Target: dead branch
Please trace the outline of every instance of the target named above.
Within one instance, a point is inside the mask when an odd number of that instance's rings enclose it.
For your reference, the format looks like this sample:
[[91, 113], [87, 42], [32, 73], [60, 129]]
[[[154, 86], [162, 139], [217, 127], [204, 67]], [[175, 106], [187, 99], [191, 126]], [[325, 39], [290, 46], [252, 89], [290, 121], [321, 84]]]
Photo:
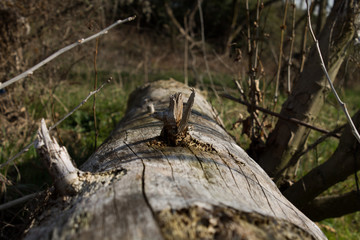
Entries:
[[305, 149], [300, 152], [301, 151], [296, 151], [292, 157], [291, 158], [288, 164], [281, 170], [279, 172], [275, 178], [278, 178], [283, 174], [294, 166], [295, 166], [294, 175], [295, 176], [296, 176], [298, 169], [300, 163], [299, 160], [302, 156], [311, 150], [315, 148], [316, 148], [316, 146], [335, 134], [335, 135], [339, 136], [338, 133], [344, 129], [346, 125], [346, 124], [343, 125], [333, 130], [317, 139], [315, 142], [310, 145], [308, 145]]
[[[78, 109], [87, 102], [90, 97], [95, 94], [99, 92], [106, 84], [110, 82], [112, 78], [110, 77], [107, 82], [103, 83], [97, 90], [90, 92], [88, 96], [77, 106], [70, 112], [67, 114], [60, 120], [49, 128], [49, 131], [53, 130], [55, 128], [62, 122], [75, 112]], [[9, 159], [5, 162], [0, 165], [0, 169], [1, 169], [6, 166], [13, 162], [13, 161], [19, 157], [24, 153], [28, 151], [37, 141], [38, 140], [35, 140], [29, 144], [25, 147], [19, 152], [14, 156]]]
[[237, 102], [246, 106], [255, 108], [255, 109], [270, 115], [273, 116], [277, 117], [283, 120], [295, 123], [313, 130], [320, 132], [324, 134], [332, 134], [330, 135], [337, 138], [341, 137], [338, 134], [329, 132], [330, 131], [314, 126], [294, 118], [291, 118], [280, 114], [261, 107], [256, 105], [255, 106], [251, 104], [240, 99], [239, 99], [227, 94], [221, 94], [220, 96], [224, 97], [233, 101]]
[[195, 90], [191, 89], [192, 92], [189, 98], [184, 111], [183, 110], [183, 95], [179, 92], [171, 96], [170, 95], [170, 99], [169, 108], [162, 112], [154, 112], [153, 117], [163, 121], [164, 125], [161, 134], [161, 138], [173, 146], [178, 146], [187, 135], [188, 125], [189, 118], [191, 113], [191, 109], [194, 103], [195, 95]]
[[209, 78], [211, 88], [215, 95], [218, 101], [221, 102], [221, 99], [218, 94], [215, 88], [209, 66], [207, 58], [206, 50], [205, 37], [204, 21], [202, 7], [202, 0], [197, 0], [198, 4], [200, 21], [201, 29], [201, 39], [203, 55], [204, 60], [207, 74]]
[[251, 137], [254, 138], [255, 136], [255, 125], [261, 126], [260, 122], [257, 117], [256, 110], [251, 106], [256, 106], [261, 99], [261, 94], [259, 90], [259, 79], [257, 79], [258, 57], [259, 50], [258, 46], [259, 32], [260, 10], [260, 0], [257, 1], [256, 14], [256, 19], [254, 23], [254, 27], [256, 30], [256, 34], [255, 38], [252, 38], [251, 33], [251, 25], [249, 6], [249, 2], [248, 0], [244, 3], [246, 4], [247, 30], [247, 47], [249, 59], [248, 60], [249, 71], [250, 87], [250, 92], [249, 94], [251, 105], [248, 109], [248, 111], [250, 114], [251, 128], [252, 132]]
[[328, 138], [334, 134], [336, 134], [340, 132], [346, 125], [341, 125], [341, 126], [333, 130], [327, 134], [324, 135], [319, 138], [313, 143], [312, 144], [307, 146], [302, 152], [298, 154], [297, 159], [298, 159], [305, 154], [316, 147], [318, 145], [323, 142]]
[[167, 13], [173, 23], [178, 29], [181, 34], [189, 41], [194, 44], [197, 45], [197, 41], [194, 40], [188, 33], [188, 31], [185, 31], [185, 30], [177, 20], [174, 15], [172, 10], [168, 3], [166, 1], [164, 5]]
[[19, 204], [21, 204], [40, 195], [40, 194], [44, 192], [40, 191], [42, 192], [38, 192], [23, 196], [23, 197], [16, 199], [12, 201], [7, 202], [1, 205], [0, 206], [0, 211], [2, 211], [10, 208]]
[[60, 194], [64, 196], [67, 195], [71, 195], [75, 194], [78, 190], [79, 182], [79, 174], [82, 172], [74, 166], [70, 156], [67, 151], [65, 147], [60, 147], [55, 139], [51, 138], [43, 118], [41, 121], [41, 126], [38, 133], [38, 140], [35, 147], [42, 158], [53, 180], [55, 187]]
[[[96, 114], [96, 94], [95, 92], [93, 99], [93, 111], [94, 129], [95, 134], [94, 139], [94, 151], [95, 151], [97, 147], [98, 133], [97, 121]], [[95, 76], [94, 81], [94, 91], [96, 91], [98, 83], [98, 78], [97, 63], [97, 59], [99, 42], [99, 38], [96, 38], [95, 48], [94, 55], [94, 72]]]
[[287, 93], [290, 94], [291, 90], [291, 76], [292, 58], [294, 45], [295, 39], [295, 25], [296, 11], [296, 7], [295, 0], [293, 0], [291, 5], [292, 5], [293, 10], [292, 13], [292, 31], [290, 41], [291, 41], [290, 45], [290, 49], [288, 62], [287, 77]]
[[59, 50], [42, 61], [24, 72], [17, 76], [3, 83], [0, 83], [0, 89], [4, 88], [28, 76], [29, 76], [33, 75], [34, 71], [51, 61], [60, 55], [72, 49], [73, 48], [82, 44], [90, 41], [97, 38], [102, 35], [107, 34], [109, 30], [120, 24], [122, 24], [133, 20], [137, 17], [136, 16], [132, 16], [123, 20], [119, 20], [114, 23], [108, 27], [93, 35], [85, 39], [80, 39], [74, 43], [67, 46]]
[[[188, 58], [189, 52], [189, 42], [187, 38], [185, 38], [184, 49], [184, 84], [188, 86], [188, 62], [189, 56]], [[188, 34], [189, 30], [188, 25], [188, 17], [186, 16], [184, 16], [184, 25], [186, 34]]]
[[[360, 147], [355, 137], [353, 137], [351, 128], [348, 123], [342, 134], [338, 147], [334, 153], [327, 161], [315, 168], [285, 191], [283, 193], [294, 205], [300, 208], [304, 207], [306, 204], [314, 199], [324, 191], [333, 185], [344, 180], [349, 176], [354, 173], [354, 165], [360, 165]], [[358, 111], [353, 118], [357, 126], [360, 126], [360, 111]]]
[[284, 15], [283, 20], [282, 26], [280, 26], [281, 30], [281, 34], [279, 51], [278, 66], [276, 77], [276, 84], [275, 89], [274, 100], [275, 106], [276, 104], [278, 99], [278, 95], [279, 83], [281, 69], [283, 54], [283, 49], [284, 35], [286, 27], [286, 23], [288, 4], [288, 0], [286, 0], [285, 3]]
[[321, 51], [318, 40], [316, 38], [312, 28], [310, 14], [310, 10], [308, 2], [308, 0], [306, 0], [308, 16], [308, 24], [311, 35], [315, 43], [316, 47], [321, 63], [321, 67], [327, 79], [332, 91], [334, 94], [348, 121], [350, 126], [351, 126], [352, 132], [355, 137], [360, 144], [360, 136], [352, 120], [345, 103], [339, 97], [326, 68]]
[[357, 191], [353, 191], [340, 195], [335, 195], [320, 197], [317, 198], [312, 201], [302, 209], [301, 209], [304, 214], [308, 216], [311, 220], [316, 221], [320, 221], [327, 218], [334, 218], [343, 216], [343, 215], [352, 213], [360, 210], [360, 193]]

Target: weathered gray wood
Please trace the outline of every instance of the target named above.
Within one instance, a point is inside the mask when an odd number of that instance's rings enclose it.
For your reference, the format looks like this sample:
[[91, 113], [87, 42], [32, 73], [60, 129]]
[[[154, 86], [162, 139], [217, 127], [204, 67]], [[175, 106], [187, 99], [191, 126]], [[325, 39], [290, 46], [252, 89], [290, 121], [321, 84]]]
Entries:
[[38, 132], [38, 138], [36, 142], [35, 147], [39, 155], [40, 155], [52, 178], [56, 189], [59, 194], [64, 195], [74, 195], [78, 191], [78, 187], [80, 187], [79, 176], [81, 173], [73, 164], [72, 160], [65, 147], [60, 147], [56, 140], [50, 137], [49, 132], [46, 126], [44, 118], [42, 119], [40, 129]]
[[83, 186], [78, 195], [64, 199], [54, 199], [37, 219], [26, 235], [26, 239], [87, 239], [91, 238], [108, 239], [327, 239], [318, 227], [283, 197], [275, 185], [265, 173], [226, 132], [211, 105], [197, 92], [189, 121], [191, 141], [177, 147], [168, 146], [157, 138], [160, 135], [163, 123], [152, 117], [152, 113], [147, 110], [154, 106], [156, 111], [163, 111], [168, 107], [170, 95], [176, 92], [182, 92], [186, 101], [191, 92], [186, 86], [173, 80], [156, 82], [135, 91], [130, 97], [126, 115], [117, 128], [80, 169], [85, 172], [92, 172], [84, 180]]

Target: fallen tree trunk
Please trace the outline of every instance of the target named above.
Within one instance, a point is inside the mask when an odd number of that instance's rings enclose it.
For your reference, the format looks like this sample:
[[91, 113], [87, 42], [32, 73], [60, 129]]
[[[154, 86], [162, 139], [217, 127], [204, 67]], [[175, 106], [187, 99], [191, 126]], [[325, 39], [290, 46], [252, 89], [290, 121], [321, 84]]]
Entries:
[[26, 233], [25, 239], [169, 239], [327, 239], [318, 227], [284, 198], [275, 185], [262, 169], [244, 152], [226, 132], [212, 107], [200, 94], [196, 95], [190, 117], [186, 137], [174, 146], [173, 142], [168, 142], [163, 138], [167, 136], [162, 129], [164, 124], [154, 117], [168, 107], [170, 94], [181, 91], [187, 99], [190, 94], [190, 89], [178, 82], [172, 80], [156, 82], [139, 89], [131, 94], [126, 115], [111, 135], [79, 170], [79, 178], [83, 183], [76, 194], [56, 198], [55, 195], [44, 203], [43, 209]]

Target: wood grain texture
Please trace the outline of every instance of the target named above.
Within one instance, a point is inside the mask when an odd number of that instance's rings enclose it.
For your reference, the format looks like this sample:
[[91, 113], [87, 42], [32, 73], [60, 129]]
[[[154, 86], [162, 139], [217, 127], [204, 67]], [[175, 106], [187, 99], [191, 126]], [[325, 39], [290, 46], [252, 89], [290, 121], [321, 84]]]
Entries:
[[64, 199], [53, 198], [47, 205], [28, 231], [26, 239], [52, 238], [57, 239], [237, 239], [327, 239], [318, 227], [284, 198], [275, 185], [265, 173], [226, 132], [212, 107], [201, 94], [197, 91], [189, 122], [192, 142], [184, 146], [174, 147], [167, 146], [157, 139], [161, 132], [162, 122], [152, 117], [148, 110], [147, 104], [153, 104], [156, 111], [162, 111], [168, 106], [169, 95], [182, 91], [185, 103], [191, 92], [186, 86], [173, 80], [156, 82], [139, 89], [130, 96], [126, 115], [111, 135], [88, 160], [80, 169], [91, 173], [77, 196]]

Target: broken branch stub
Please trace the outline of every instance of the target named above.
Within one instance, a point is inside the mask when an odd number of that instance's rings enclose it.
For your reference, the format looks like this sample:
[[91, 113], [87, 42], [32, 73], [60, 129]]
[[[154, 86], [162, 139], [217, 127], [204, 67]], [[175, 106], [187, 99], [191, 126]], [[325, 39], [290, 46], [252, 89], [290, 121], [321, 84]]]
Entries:
[[35, 146], [37, 150], [48, 170], [53, 180], [56, 189], [62, 196], [69, 195], [73, 195], [78, 192], [80, 183], [79, 179], [79, 175], [82, 172], [74, 166], [72, 161], [65, 147], [60, 147], [56, 140], [50, 137], [49, 132], [46, 126], [44, 119], [41, 119], [41, 126], [38, 132], [38, 140]]
[[195, 93], [194, 89], [191, 89], [192, 92], [189, 98], [184, 111], [183, 110], [184, 106], [182, 93], [178, 92], [170, 96], [169, 108], [162, 112], [156, 112], [152, 115], [156, 118], [163, 121], [164, 125], [160, 137], [169, 144], [173, 146], [177, 146], [186, 138], [187, 134], [188, 127], [188, 123], [195, 97]]

